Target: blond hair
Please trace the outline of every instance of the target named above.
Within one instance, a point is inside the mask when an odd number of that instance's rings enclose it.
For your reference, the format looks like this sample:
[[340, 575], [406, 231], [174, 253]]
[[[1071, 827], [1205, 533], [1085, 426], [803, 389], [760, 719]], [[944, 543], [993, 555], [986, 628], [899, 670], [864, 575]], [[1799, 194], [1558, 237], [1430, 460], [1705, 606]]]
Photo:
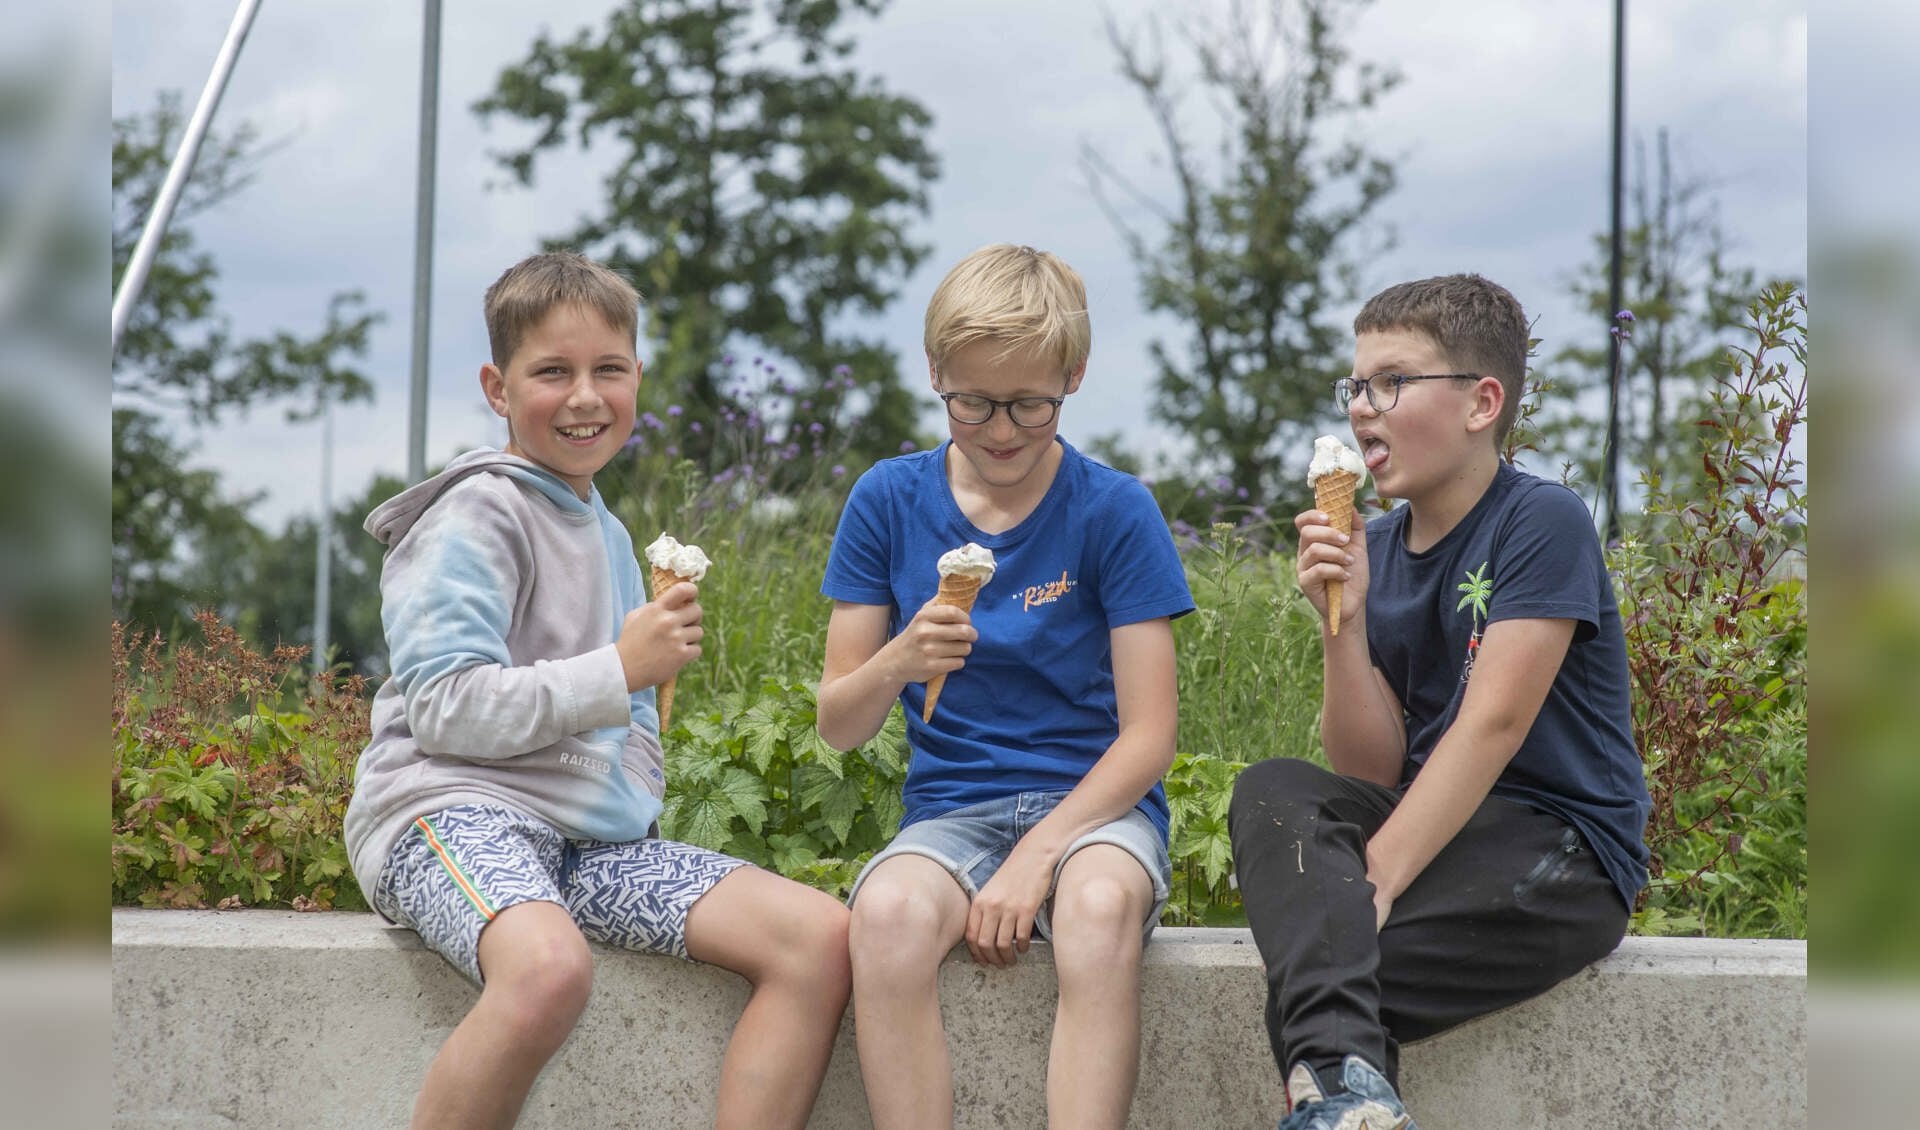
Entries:
[[572, 251], [549, 251], [529, 256], [507, 270], [485, 292], [484, 309], [493, 363], [504, 369], [529, 332], [557, 307], [571, 305], [597, 312], [611, 328], [632, 340], [637, 338], [639, 293], [616, 271]]
[[1477, 274], [1456, 274], [1397, 284], [1370, 298], [1354, 320], [1355, 333], [1398, 330], [1422, 332], [1434, 342], [1455, 370], [1496, 378], [1502, 386], [1506, 397], [1493, 435], [1496, 447], [1504, 443], [1517, 415], [1522, 397], [1530, 337], [1528, 324], [1520, 303], [1507, 289]]
[[1023, 352], [1056, 363], [1064, 374], [1078, 368], [1090, 353], [1091, 333], [1085, 286], [1080, 274], [1057, 256], [1024, 245], [996, 244], [977, 249], [953, 267], [935, 289], [925, 315], [925, 349], [936, 370], [962, 348], [981, 341], [993, 341], [1005, 347], [996, 359]]

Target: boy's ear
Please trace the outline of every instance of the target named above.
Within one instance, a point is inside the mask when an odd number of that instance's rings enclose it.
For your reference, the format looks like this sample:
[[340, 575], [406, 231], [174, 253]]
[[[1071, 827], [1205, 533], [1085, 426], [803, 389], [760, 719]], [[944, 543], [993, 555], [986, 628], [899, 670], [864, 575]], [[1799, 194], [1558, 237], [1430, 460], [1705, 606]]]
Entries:
[[1088, 361], [1083, 357], [1076, 366], [1069, 372], [1064, 394], [1069, 395], [1077, 391], [1084, 376]]
[[1483, 376], [1477, 382], [1473, 390], [1473, 399], [1467, 423], [1469, 432], [1477, 432], [1493, 428], [1497, 423], [1504, 405], [1505, 388], [1497, 378]]
[[930, 385], [937, 393], [938, 389], [938, 376], [937, 367], [930, 351], [925, 354], [927, 361], [927, 365]]
[[497, 415], [506, 419], [509, 414], [507, 401], [504, 388], [505, 382], [504, 375], [498, 367], [491, 363], [485, 363], [480, 370], [479, 377], [484, 396]]

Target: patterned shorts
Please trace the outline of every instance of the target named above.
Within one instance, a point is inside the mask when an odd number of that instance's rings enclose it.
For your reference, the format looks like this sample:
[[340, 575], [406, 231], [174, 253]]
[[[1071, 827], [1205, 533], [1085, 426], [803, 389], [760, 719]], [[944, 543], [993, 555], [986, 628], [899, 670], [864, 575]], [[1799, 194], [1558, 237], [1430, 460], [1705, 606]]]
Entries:
[[416, 931], [429, 948], [441, 954], [475, 983], [484, 983], [477, 959], [480, 934], [499, 912], [522, 902], [549, 901], [565, 907], [586, 938], [629, 949], [688, 958], [684, 936], [688, 910], [716, 883], [746, 862], [696, 846], [653, 838], [619, 843], [569, 840], [540, 820], [499, 805], [460, 805], [416, 820], [392, 850], [374, 893], [374, 906], [389, 918]]

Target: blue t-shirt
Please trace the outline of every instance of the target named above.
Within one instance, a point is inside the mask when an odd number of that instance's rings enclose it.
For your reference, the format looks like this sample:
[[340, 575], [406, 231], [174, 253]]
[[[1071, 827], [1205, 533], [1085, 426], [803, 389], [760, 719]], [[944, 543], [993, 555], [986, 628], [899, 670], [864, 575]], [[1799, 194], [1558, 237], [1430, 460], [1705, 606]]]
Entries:
[[1647, 878], [1648, 851], [1642, 839], [1651, 804], [1632, 734], [1628, 667], [1618, 607], [1589, 513], [1575, 492], [1502, 463], [1486, 493], [1456, 527], [1423, 553], [1406, 549], [1407, 506], [1369, 521], [1366, 532], [1371, 572], [1367, 598], [1368, 636], [1373, 660], [1404, 707], [1409, 752], [1402, 785], [1409, 784], [1457, 715], [1486, 625], [1504, 619], [1571, 619], [1576, 626], [1569, 650], [1532, 727], [1491, 792], [1554, 814], [1579, 829], [1630, 907]]
[[[941, 554], [972, 541], [993, 551], [997, 572], [981, 589], [970, 615], [979, 636], [963, 668], [949, 675], [930, 725], [921, 721], [926, 685], [910, 682], [901, 692], [911, 753], [904, 791], [904, 825], [959, 808], [1024, 792], [1072, 790], [1118, 736], [1118, 719], [1110, 641], [1113, 627], [1188, 613], [1194, 606], [1169, 529], [1150, 493], [1133, 477], [1086, 458], [1062, 440], [1063, 456], [1052, 485], [1032, 514], [1008, 532], [987, 535], [965, 518], [948, 485], [945, 470], [947, 446], [881, 461], [862, 476], [849, 495], [831, 550], [821, 592], [837, 601], [890, 607], [889, 636], [898, 634], [938, 588], [936, 563]], [[1164, 788], [1158, 781], [1138, 805], [1166, 837], [1169, 818]]]

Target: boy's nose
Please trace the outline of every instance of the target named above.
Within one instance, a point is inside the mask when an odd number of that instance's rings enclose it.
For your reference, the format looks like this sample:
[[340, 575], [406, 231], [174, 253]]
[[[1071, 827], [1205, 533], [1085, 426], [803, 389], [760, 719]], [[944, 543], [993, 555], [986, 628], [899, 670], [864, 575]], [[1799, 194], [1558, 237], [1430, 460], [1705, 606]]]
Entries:
[[573, 382], [569, 390], [568, 403], [570, 407], [590, 407], [596, 405], [600, 398], [591, 376], [585, 376]]

